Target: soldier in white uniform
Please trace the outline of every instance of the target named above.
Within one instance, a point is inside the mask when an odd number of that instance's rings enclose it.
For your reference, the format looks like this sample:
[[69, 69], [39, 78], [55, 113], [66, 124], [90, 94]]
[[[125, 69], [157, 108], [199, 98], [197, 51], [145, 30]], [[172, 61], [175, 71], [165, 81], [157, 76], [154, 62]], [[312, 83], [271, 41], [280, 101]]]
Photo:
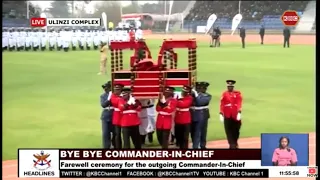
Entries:
[[85, 50], [84, 49], [86, 45], [86, 33], [84, 28], [81, 28], [81, 32], [79, 34], [80, 37], [79, 46], [81, 50]]
[[16, 34], [14, 29], [12, 27], [9, 31], [9, 51], [11, 51], [15, 50], [16, 46], [16, 35], [15, 37]]
[[72, 50], [76, 50], [78, 41], [78, 34], [75, 28], [73, 28], [71, 34], [72, 32]]
[[40, 44], [40, 40], [39, 33], [38, 34], [39, 30], [37, 29], [33, 29], [32, 34], [33, 49], [35, 51], [37, 51], [39, 48]]
[[21, 37], [20, 39], [20, 33], [21, 29], [20, 28], [16, 28], [16, 47], [17, 51], [20, 51], [22, 45], [20, 41]]
[[102, 27], [99, 32], [99, 35], [101, 39], [100, 38], [101, 43], [107, 44], [108, 40], [107, 42], [107, 33], [105, 32], [107, 32], [105, 28], [103, 27]]
[[51, 51], [55, 49], [56, 39], [56, 34], [53, 28], [50, 28], [49, 33], [48, 31], [49, 45], [49, 50]]
[[8, 49], [9, 39], [9, 33], [7, 28], [3, 28], [2, 33], [2, 50], [4, 51]]
[[86, 49], [89, 50], [91, 49], [93, 39], [92, 34], [91, 28], [90, 30], [88, 27], [86, 34]]
[[125, 29], [127, 28], [123, 28], [121, 32], [122, 34], [122, 41], [127, 42], [129, 41], [129, 34], [127, 30]]
[[151, 144], [153, 141], [153, 134], [156, 128], [156, 119], [155, 121], [156, 116], [156, 112], [154, 104], [155, 104], [155, 100], [153, 99], [152, 98], [149, 102], [147, 110], [148, 116], [148, 121], [149, 121], [147, 130], [148, 134], [148, 140]]
[[70, 32], [68, 28], [65, 28], [63, 32], [63, 36], [62, 34], [63, 38], [63, 48], [65, 52], [68, 52], [69, 50], [70, 43], [70, 39], [71, 39], [70, 35], [69, 31]]
[[22, 28], [21, 27], [19, 40], [20, 44], [20, 50], [24, 50], [26, 45], [26, 39], [27, 35], [26, 30], [28, 29], [24, 28]]
[[26, 33], [26, 37], [25, 50], [28, 51], [31, 49], [32, 45], [32, 35], [33, 35], [31, 31], [33, 30], [31, 28], [27, 28]]
[[61, 28], [59, 28], [56, 30], [57, 44], [57, 50], [60, 51], [62, 49], [63, 45], [63, 36], [62, 38], [63, 33]]
[[136, 40], [144, 39], [143, 38], [143, 32], [140, 27], [137, 29], [136, 28], [135, 36]]
[[94, 49], [97, 50], [102, 41], [101, 42], [100, 32], [99, 34], [98, 29], [94, 29], [93, 34], [93, 41]]
[[40, 29], [39, 36], [40, 36], [41, 44], [41, 51], [42, 51], [46, 50], [47, 40], [47, 35], [45, 29]]
[[113, 28], [109, 28], [109, 30], [107, 32], [108, 45], [110, 46], [111, 42], [114, 41], [115, 37], [115, 31], [114, 33]]
[[146, 136], [148, 133], [147, 129], [148, 131], [149, 122], [147, 109], [150, 102], [150, 100], [148, 99], [142, 99], [144, 100], [140, 100], [142, 108], [141, 110], [138, 114], [140, 121], [139, 129], [141, 141], [142, 144], [146, 144], [145, 143]]
[[20, 32], [20, 28], [14, 28], [15, 32], [14, 30], [14, 35], [16, 43], [15, 47], [16, 45], [16, 49], [18, 49], [19, 45], [19, 40]]

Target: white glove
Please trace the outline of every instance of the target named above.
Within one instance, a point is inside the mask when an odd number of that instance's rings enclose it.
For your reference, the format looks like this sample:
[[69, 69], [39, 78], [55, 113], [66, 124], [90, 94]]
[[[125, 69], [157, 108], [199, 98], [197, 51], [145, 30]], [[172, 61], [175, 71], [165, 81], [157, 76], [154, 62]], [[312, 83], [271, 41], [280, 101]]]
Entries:
[[110, 101], [112, 94], [111, 90], [108, 95], [108, 96], [107, 100]]
[[240, 121], [241, 119], [241, 113], [238, 113], [236, 119], [236, 120]]
[[224, 117], [221, 113], [219, 117], [219, 118], [222, 123], [224, 122]]
[[135, 98], [132, 96], [130, 96], [128, 103], [130, 105], [134, 105], [135, 103]]
[[195, 97], [198, 97], [199, 94], [198, 93], [196, 90], [192, 89], [193, 94], [194, 92]]
[[181, 92], [175, 92], [174, 94], [174, 98], [179, 99], [182, 97], [182, 96]]
[[166, 101], [165, 97], [163, 95], [162, 98], [160, 100], [161, 103], [165, 103]]

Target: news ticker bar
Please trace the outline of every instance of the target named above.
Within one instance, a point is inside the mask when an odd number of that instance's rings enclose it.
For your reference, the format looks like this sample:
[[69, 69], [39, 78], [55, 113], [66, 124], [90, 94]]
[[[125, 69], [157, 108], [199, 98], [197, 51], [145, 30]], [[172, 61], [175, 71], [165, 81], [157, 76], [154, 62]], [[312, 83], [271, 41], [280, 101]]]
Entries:
[[203, 170], [186, 169], [172, 170], [146, 170], [148, 169], [130, 170], [123, 169], [115, 170], [111, 169], [107, 170], [102, 170], [104, 169], [99, 170], [83, 169], [76, 170], [72, 169], [73, 170], [60, 170], [60, 178], [207, 178], [211, 177], [220, 178], [269, 178], [269, 169], [235, 169]]

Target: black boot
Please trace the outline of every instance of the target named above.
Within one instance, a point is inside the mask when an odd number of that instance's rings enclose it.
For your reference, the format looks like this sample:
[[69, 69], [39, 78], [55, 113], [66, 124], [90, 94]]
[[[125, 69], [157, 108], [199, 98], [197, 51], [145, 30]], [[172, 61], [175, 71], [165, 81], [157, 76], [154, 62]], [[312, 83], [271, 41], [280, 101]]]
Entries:
[[146, 135], [140, 135], [141, 140], [141, 144], [144, 145], [145, 143]]
[[149, 143], [153, 143], [153, 133], [155, 132], [150, 132], [152, 133], [148, 133], [148, 139]]
[[174, 144], [175, 138], [176, 137], [172, 134], [171, 133], [171, 138], [170, 145], [174, 145], [175, 143]]

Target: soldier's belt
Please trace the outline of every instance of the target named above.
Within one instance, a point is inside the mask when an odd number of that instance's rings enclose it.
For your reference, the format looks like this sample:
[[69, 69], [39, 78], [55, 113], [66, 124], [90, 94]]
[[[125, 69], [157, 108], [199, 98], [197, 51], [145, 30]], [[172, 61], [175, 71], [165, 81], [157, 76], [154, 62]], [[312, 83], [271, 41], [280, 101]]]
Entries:
[[126, 110], [121, 113], [126, 114], [137, 113], [137, 111], [135, 110]]
[[172, 113], [168, 113], [163, 111], [159, 111], [158, 114], [163, 115], [170, 115], [171, 117]]
[[193, 106], [195, 107], [191, 107], [191, 109], [196, 110], [202, 110], [207, 109], [210, 107], [208, 106]]
[[230, 103], [223, 106], [227, 107], [236, 106], [237, 106], [237, 104], [233, 104]]
[[180, 111], [181, 111], [185, 112], [191, 110], [188, 108], [178, 108], [175, 110]]
[[113, 110], [115, 108], [113, 107], [107, 107], [102, 109], [106, 110]]
[[114, 108], [114, 111], [120, 111], [120, 109], [118, 108]]
[[150, 105], [146, 106], [142, 106], [142, 109], [151, 108], [155, 106], [153, 105]]

